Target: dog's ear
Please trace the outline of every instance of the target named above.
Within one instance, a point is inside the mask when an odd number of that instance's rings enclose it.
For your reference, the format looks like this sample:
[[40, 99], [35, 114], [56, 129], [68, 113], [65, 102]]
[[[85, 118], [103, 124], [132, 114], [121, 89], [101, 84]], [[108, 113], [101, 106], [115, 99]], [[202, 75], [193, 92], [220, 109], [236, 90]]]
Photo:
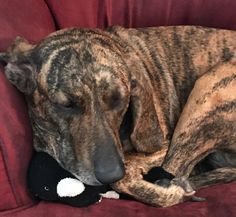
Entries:
[[0, 62], [4, 62], [6, 64], [5, 69], [5, 74], [8, 80], [22, 92], [27, 95], [28, 95], [32, 94], [35, 89], [37, 85], [36, 80], [36, 76], [37, 76], [35, 68], [30, 59], [30, 54], [34, 46], [29, 43], [25, 39], [18, 37], [17, 37], [8, 49], [6, 53], [0, 53]]
[[36, 77], [37, 75], [35, 70], [33, 66], [29, 62], [19, 63], [12, 63], [10, 62], [6, 65], [5, 70], [5, 74], [7, 78], [13, 85], [17, 87], [17, 89], [24, 93], [24, 94], [29, 95], [33, 93], [37, 86]]
[[131, 96], [130, 105], [132, 113], [133, 131], [131, 134], [131, 140], [133, 144], [137, 151], [142, 152], [148, 152], [152, 153], [154, 151], [161, 150], [165, 143], [165, 136], [162, 130], [161, 122], [159, 119], [159, 115], [154, 103], [155, 103], [152, 91], [148, 88], [146, 84], [138, 83], [136, 80], [135, 88], [132, 88], [131, 92]]
[[9, 55], [6, 53], [0, 53], [0, 62], [5, 63], [7, 63], [9, 59]]

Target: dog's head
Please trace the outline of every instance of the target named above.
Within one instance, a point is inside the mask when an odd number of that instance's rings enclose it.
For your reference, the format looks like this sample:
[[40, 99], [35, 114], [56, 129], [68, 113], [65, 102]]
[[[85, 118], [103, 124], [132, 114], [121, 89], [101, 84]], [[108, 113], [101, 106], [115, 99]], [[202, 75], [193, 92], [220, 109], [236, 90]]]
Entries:
[[[72, 173], [85, 183], [92, 185], [98, 185], [102, 183], [111, 183], [123, 178], [124, 172], [122, 142], [129, 130], [123, 126], [134, 117], [127, 117], [124, 124], [124, 119], [130, 104], [132, 84], [134, 86], [130, 73], [121, 50], [126, 48], [118, 43], [114, 43], [113, 39], [107, 34], [98, 30], [84, 30], [72, 29], [60, 31], [46, 38], [36, 45], [32, 45], [22, 38], [17, 38], [10, 47], [6, 53], [0, 54], [0, 59], [6, 63], [5, 74], [9, 81], [25, 94], [28, 105], [30, 117], [34, 133], [34, 146], [36, 150], [46, 152], [52, 156], [66, 169]], [[136, 121], [137, 131], [140, 130], [140, 125], [145, 125], [145, 121]], [[141, 117], [136, 107], [134, 116]], [[134, 97], [141, 109], [140, 102]], [[147, 104], [150, 99], [146, 98]]]

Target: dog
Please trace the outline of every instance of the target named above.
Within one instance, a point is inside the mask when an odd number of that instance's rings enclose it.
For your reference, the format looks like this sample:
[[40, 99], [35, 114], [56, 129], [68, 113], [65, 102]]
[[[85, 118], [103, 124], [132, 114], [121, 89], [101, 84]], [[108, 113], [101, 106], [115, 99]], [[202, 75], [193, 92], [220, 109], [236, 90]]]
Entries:
[[[6, 78], [25, 95], [34, 134], [34, 148], [38, 151], [44, 151], [56, 159], [61, 166], [73, 174], [84, 183], [91, 185], [111, 184], [118, 191], [127, 193], [140, 200], [154, 205], [169, 206], [179, 203], [195, 193], [192, 187], [191, 180], [199, 187], [209, 184], [236, 180], [236, 62], [236, 31], [190, 26], [152, 27], [148, 28], [130, 29], [115, 26], [105, 30], [72, 28], [60, 30], [50, 35], [37, 44], [33, 45], [23, 38], [17, 38], [5, 53], [0, 54], [0, 60], [6, 63], [5, 70]], [[159, 183], [155, 185], [143, 180], [143, 175], [154, 166], [161, 166], [169, 174], [175, 177], [168, 185]], [[206, 158], [211, 164], [213, 170], [189, 178], [194, 166]]]

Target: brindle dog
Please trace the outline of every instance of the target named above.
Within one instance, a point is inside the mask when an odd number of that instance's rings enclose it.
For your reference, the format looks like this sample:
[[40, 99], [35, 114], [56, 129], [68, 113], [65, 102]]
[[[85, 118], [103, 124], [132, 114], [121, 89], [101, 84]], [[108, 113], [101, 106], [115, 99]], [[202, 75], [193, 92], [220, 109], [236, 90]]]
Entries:
[[[45, 151], [55, 158], [62, 166], [87, 184], [96, 185], [111, 182], [116, 190], [127, 193], [142, 201], [155, 205], [168, 206], [175, 204], [194, 194], [191, 184], [198, 188], [212, 183], [236, 180], [236, 63], [236, 32], [232, 31], [190, 26], [129, 29], [114, 26], [104, 31], [97, 29], [65, 29], [52, 34], [36, 45], [31, 45], [25, 39], [17, 38], [6, 53], [0, 55], [2, 60], [7, 63], [5, 69], [6, 76], [12, 84], [25, 94], [34, 133], [34, 146], [37, 151]], [[144, 181], [142, 175], [152, 168], [160, 165], [175, 178], [167, 184], [160, 181], [155, 185]], [[188, 178], [194, 166], [207, 156], [206, 160], [213, 170]]]

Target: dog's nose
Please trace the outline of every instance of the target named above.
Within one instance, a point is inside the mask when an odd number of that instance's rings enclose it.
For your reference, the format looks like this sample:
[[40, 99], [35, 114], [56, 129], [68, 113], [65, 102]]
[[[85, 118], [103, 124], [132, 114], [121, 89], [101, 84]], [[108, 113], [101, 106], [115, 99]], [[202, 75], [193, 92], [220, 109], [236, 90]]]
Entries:
[[124, 168], [123, 164], [119, 164], [121, 165], [106, 165], [103, 167], [99, 169], [96, 168], [95, 173], [97, 179], [103, 184], [110, 184], [115, 182], [123, 178], [124, 174]]
[[96, 146], [97, 148], [95, 152], [94, 164], [95, 170], [95, 175], [98, 181], [99, 181], [104, 184], [110, 184], [115, 182], [123, 178], [125, 171], [124, 165], [120, 156], [114, 143], [107, 143], [100, 145]]

